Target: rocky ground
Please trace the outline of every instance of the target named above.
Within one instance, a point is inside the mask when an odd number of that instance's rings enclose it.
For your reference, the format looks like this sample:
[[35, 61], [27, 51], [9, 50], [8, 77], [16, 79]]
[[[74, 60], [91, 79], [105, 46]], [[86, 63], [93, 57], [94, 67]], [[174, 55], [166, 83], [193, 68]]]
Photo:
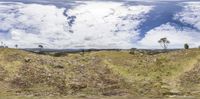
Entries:
[[33, 53], [15, 49], [0, 49], [0, 96], [78, 96], [82, 97], [95, 96], [112, 96], [157, 97], [186, 96], [200, 96], [200, 53], [200, 49], [180, 50], [172, 51], [165, 53], [152, 54], [140, 53], [131, 53], [128, 51], [95, 51], [91, 52], [79, 53], [65, 53], [62, 55], [45, 55]]

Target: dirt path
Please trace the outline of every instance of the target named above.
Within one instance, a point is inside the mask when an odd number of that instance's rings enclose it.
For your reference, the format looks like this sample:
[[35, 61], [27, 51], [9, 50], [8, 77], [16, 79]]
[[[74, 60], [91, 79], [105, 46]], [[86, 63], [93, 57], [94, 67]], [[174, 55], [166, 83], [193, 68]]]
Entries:
[[183, 72], [178, 72], [178, 74], [174, 76], [171, 77], [169, 81], [169, 85], [172, 93], [178, 93], [179, 91], [179, 89], [178, 89], [180, 85], [179, 81], [180, 83], [180, 76], [184, 74], [184, 73], [189, 71], [193, 69], [195, 67], [195, 63], [196, 65], [199, 61], [200, 57], [200, 55], [199, 55], [195, 57], [191, 60], [187, 60], [189, 61], [184, 63], [186, 63], [182, 71]]
[[124, 78], [126, 78], [124, 79], [128, 82], [133, 82], [134, 78], [134, 75], [133, 75], [129, 73], [128, 72], [126, 69], [119, 66], [114, 65], [109, 62], [108, 60], [104, 60], [104, 62], [103, 60], [104, 64], [106, 64], [110, 70], [111, 69], [113, 72], [114, 70], [114, 73], [118, 74]]

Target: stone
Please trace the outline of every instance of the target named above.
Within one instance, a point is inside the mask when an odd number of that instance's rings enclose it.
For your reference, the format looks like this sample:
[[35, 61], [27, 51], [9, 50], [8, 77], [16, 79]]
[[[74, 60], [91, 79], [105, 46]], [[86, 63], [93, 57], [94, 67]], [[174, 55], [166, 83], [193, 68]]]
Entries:
[[32, 60], [29, 58], [25, 58], [24, 61], [26, 62], [30, 62]]
[[64, 66], [60, 64], [56, 64], [55, 66], [54, 64], [54, 68], [56, 68], [63, 69], [64, 67]]

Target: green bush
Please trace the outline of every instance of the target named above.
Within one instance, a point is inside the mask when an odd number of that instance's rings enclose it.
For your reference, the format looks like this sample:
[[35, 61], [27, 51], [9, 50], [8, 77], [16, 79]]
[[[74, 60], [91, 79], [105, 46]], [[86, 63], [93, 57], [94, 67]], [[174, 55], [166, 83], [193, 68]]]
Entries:
[[189, 49], [189, 45], [186, 43], [185, 45], [184, 43], [184, 48], [187, 49]]

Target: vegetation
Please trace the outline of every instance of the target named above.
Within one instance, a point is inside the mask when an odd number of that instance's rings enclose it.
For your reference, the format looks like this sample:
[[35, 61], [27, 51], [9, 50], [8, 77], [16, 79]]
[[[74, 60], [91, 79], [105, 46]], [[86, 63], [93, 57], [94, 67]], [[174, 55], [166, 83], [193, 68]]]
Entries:
[[39, 52], [40, 54], [44, 54], [44, 52], [42, 52], [43, 47], [44, 49], [43, 45], [38, 45], [39, 49], [40, 47]]
[[184, 48], [187, 49], [189, 49], [189, 45], [186, 43], [185, 45], [184, 43]]
[[7, 48], [9, 47], [5, 44], [3, 44], [5, 43], [1, 41], [0, 49], [1, 48]]
[[160, 42], [160, 44], [163, 49], [167, 49], [168, 45], [170, 42], [166, 37], [165, 38], [161, 38], [158, 42], [159, 44]]
[[165, 97], [174, 95], [179, 96], [200, 96], [200, 85], [199, 87], [200, 81], [199, 77], [200, 65], [200, 50], [198, 49], [181, 50], [173, 51], [166, 53], [153, 54], [153, 55], [137, 53], [131, 54], [127, 51], [102, 51], [84, 52], [84, 56], [79, 53], [69, 54], [71, 53], [61, 55], [59, 54], [55, 55], [45, 55], [37, 54], [16, 49], [9, 49], [0, 49], [0, 84], [3, 86], [0, 86], [0, 96], [18, 96], [16, 97], [25, 96], [37, 96], [44, 97], [55, 96], [72, 97], [76, 96], [87, 97], [92, 96], [96, 97], [115, 96], [134, 96], [157, 97]]
[[15, 46], [16, 50], [18, 47], [17, 43]]
[[131, 54], [135, 54], [137, 49], [135, 48], [131, 48], [129, 53]]
[[43, 45], [38, 45], [38, 46], [41, 50], [43, 47]]

